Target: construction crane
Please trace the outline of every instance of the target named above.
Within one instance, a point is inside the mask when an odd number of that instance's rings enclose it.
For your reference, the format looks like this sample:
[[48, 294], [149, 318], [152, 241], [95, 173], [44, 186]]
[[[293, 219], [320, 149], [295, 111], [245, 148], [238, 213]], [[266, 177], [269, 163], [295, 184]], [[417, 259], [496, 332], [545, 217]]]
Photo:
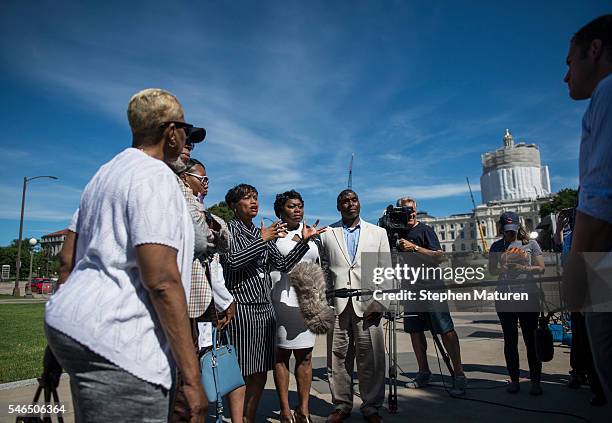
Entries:
[[466, 179], [468, 186], [471, 199], [473, 205], [474, 215], [482, 244], [483, 249], [483, 253], [486, 254], [488, 253], [488, 248], [487, 243], [484, 236], [484, 232], [481, 224], [476, 215], [476, 205], [468, 176]]
[[349, 166], [349, 170], [348, 183], [347, 185], [348, 189], [352, 189], [352, 170], [354, 157], [354, 153], [352, 153], [351, 156], [351, 158]]

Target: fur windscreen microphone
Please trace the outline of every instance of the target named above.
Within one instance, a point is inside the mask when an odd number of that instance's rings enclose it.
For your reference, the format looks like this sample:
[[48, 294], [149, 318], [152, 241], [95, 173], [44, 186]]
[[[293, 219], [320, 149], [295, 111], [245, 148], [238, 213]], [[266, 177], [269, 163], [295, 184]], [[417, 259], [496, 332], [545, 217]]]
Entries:
[[304, 262], [297, 264], [289, 274], [289, 281], [296, 291], [300, 310], [307, 328], [315, 334], [323, 334], [333, 329], [335, 318], [335, 312], [327, 303], [325, 292], [326, 292], [326, 285], [325, 276], [320, 266], [314, 263], [308, 263]]

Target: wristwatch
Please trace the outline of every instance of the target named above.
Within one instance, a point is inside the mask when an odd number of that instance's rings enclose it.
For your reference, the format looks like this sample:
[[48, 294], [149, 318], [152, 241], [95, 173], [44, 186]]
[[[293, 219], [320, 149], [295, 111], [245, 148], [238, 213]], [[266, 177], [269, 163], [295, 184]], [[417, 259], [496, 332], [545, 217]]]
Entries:
[[414, 252], [418, 252], [419, 250], [419, 246], [415, 245], [413, 252], [414, 250]]

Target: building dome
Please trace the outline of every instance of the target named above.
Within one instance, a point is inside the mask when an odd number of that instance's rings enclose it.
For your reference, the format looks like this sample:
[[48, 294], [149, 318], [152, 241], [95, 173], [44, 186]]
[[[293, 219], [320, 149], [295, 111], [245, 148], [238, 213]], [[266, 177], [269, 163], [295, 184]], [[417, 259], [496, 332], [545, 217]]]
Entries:
[[550, 180], [547, 166], [541, 166], [540, 153], [536, 145], [522, 142], [515, 144], [512, 134], [507, 128], [503, 140], [503, 147], [493, 151], [485, 153], [481, 157], [483, 169], [483, 173], [480, 179], [482, 199], [483, 203], [535, 199], [539, 197], [547, 196], [551, 194]]

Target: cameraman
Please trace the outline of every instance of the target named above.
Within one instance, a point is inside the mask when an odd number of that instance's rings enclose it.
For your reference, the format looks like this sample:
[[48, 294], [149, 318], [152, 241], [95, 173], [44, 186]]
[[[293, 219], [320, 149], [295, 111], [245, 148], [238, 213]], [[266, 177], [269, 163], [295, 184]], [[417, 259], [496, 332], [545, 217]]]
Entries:
[[[427, 360], [427, 342], [423, 331], [428, 330], [440, 336], [452, 362], [455, 375], [454, 386], [450, 393], [454, 395], [464, 395], [467, 382], [462, 365], [459, 341], [446, 303], [445, 305], [446, 311], [423, 312], [405, 318], [405, 328], [410, 334], [419, 369], [418, 373], [408, 386], [412, 388], [422, 388], [428, 385], [431, 377], [431, 372]], [[437, 236], [432, 228], [416, 219], [417, 211], [417, 201], [407, 197], [397, 199], [397, 207], [412, 207], [408, 220], [408, 229], [403, 238], [398, 240], [398, 250], [412, 253], [416, 256], [410, 262], [414, 267], [423, 264], [436, 267], [445, 259]]]

